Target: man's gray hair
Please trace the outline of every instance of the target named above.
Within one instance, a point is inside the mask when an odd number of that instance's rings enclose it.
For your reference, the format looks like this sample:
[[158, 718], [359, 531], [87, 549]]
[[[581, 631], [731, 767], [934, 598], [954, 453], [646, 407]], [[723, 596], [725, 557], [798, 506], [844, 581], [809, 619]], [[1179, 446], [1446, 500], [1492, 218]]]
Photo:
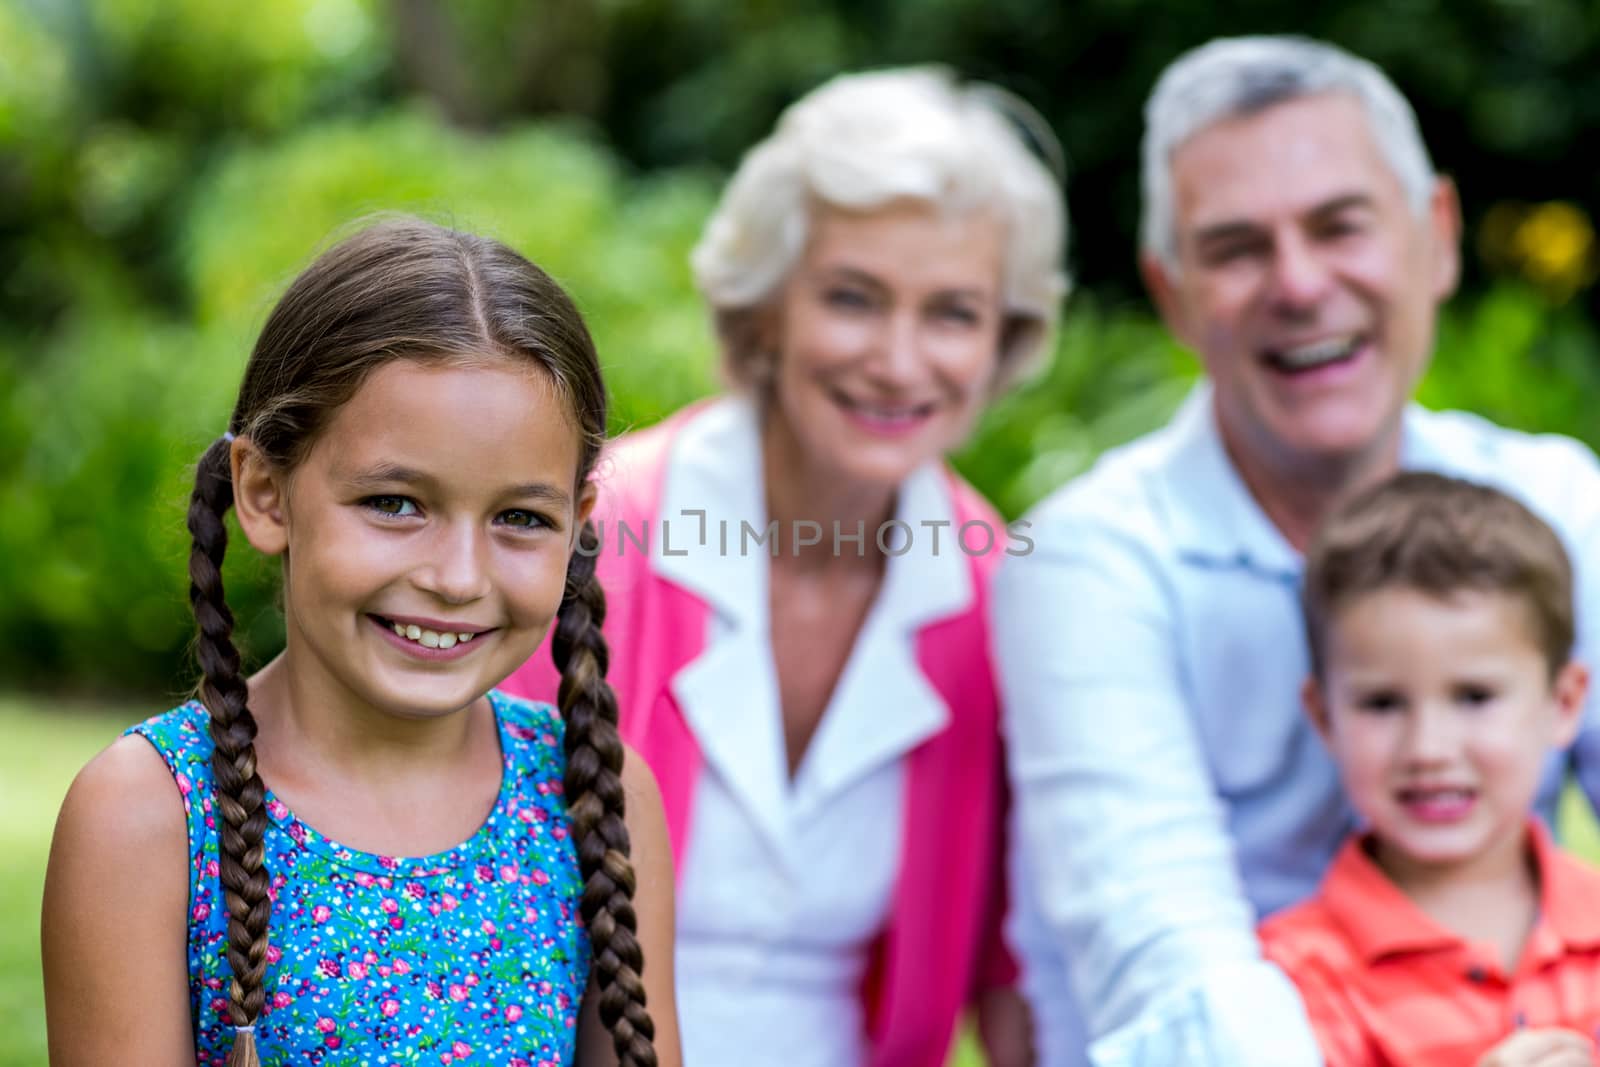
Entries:
[[1145, 108], [1146, 127], [1142, 147], [1142, 194], [1141, 247], [1154, 254], [1171, 270], [1177, 270], [1178, 253], [1171, 158], [1174, 151], [1197, 132], [1228, 118], [1256, 113], [1278, 103], [1320, 93], [1347, 92], [1364, 107], [1376, 145], [1395, 173], [1410, 204], [1419, 215], [1426, 210], [1436, 176], [1411, 106], [1377, 66], [1334, 46], [1297, 36], [1253, 36], [1217, 39], [1181, 55], [1160, 76]]

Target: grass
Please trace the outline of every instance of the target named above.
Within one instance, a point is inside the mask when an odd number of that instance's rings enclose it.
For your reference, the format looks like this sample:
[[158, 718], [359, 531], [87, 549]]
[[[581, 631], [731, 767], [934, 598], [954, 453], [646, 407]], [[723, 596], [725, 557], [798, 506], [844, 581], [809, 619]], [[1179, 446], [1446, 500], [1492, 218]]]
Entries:
[[[46, 708], [39, 701], [0, 697], [0, 736], [9, 740], [0, 749], [0, 878], [0, 1036], [0, 1067], [30, 1067], [47, 1062], [38, 935], [38, 919], [51, 830], [62, 798], [78, 769], [131, 723], [146, 713], [109, 708]], [[1571, 789], [1563, 799], [1560, 820], [1566, 845], [1593, 862], [1600, 862], [1600, 828], [1582, 795]], [[969, 1035], [962, 1035], [950, 1067], [981, 1067], [982, 1059]]]
[[0, 736], [8, 739], [0, 748], [0, 869], [0, 1067], [33, 1067], [47, 1062], [38, 930], [43, 881], [51, 832], [64, 793], [79, 768], [139, 716], [105, 709], [66, 708], [49, 709], [40, 702], [0, 697]]

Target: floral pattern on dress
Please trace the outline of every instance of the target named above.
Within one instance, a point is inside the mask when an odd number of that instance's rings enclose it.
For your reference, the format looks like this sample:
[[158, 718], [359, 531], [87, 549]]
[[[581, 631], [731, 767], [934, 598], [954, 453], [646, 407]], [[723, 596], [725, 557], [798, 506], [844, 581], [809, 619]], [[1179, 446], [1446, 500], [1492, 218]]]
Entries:
[[[263, 1066], [317, 1064], [565, 1067], [573, 1062], [581, 997], [588, 981], [591, 950], [578, 910], [582, 885], [563, 794], [563, 724], [553, 707], [490, 692], [505, 766], [496, 806], [476, 834], [451, 850], [418, 859], [383, 856], [347, 849], [302, 822], [268, 790], [265, 852], [272, 902], [263, 1014], [255, 1026]], [[194, 701], [129, 729], [154, 745], [168, 765], [186, 806], [190, 861], [188, 963], [198, 1065], [223, 1065], [234, 1036], [227, 1009], [226, 914], [218, 872], [219, 852], [207, 711]]]

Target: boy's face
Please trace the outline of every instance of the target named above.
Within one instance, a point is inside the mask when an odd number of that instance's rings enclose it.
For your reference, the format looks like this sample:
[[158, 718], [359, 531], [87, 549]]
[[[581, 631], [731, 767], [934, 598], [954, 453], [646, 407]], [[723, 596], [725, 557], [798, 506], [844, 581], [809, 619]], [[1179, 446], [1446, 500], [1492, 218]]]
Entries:
[[1348, 796], [1375, 833], [1379, 863], [1396, 879], [1455, 871], [1491, 872], [1499, 865], [1520, 863], [1523, 829], [1550, 749], [1568, 744], [1576, 732], [1588, 684], [1584, 667], [1568, 662], [1552, 677], [1525, 600], [1506, 593], [1463, 591], [1444, 599], [1399, 586], [1356, 597], [1337, 612], [1327, 629], [1324, 680], [1305, 684], [1306, 706], [1339, 766]]

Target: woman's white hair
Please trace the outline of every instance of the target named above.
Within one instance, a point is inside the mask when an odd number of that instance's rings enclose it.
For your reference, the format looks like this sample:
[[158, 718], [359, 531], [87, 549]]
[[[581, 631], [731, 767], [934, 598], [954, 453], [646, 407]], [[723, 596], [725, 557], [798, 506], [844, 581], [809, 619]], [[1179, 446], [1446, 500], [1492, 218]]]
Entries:
[[1426, 209], [1436, 177], [1411, 106], [1377, 66], [1334, 46], [1297, 36], [1254, 36], [1216, 39], [1177, 58], [1160, 77], [1145, 108], [1146, 127], [1142, 147], [1143, 217], [1141, 223], [1141, 246], [1174, 272], [1178, 264], [1171, 154], [1197, 132], [1228, 118], [1256, 113], [1278, 103], [1320, 93], [1343, 92], [1353, 95], [1363, 107], [1378, 148], [1398, 178], [1410, 204], [1420, 216]]
[[805, 249], [814, 205], [852, 211], [869, 211], [899, 200], [921, 201], [946, 210], [993, 209], [1006, 227], [1003, 297], [1007, 324], [1002, 340], [999, 379], [1011, 380], [1044, 350], [1068, 284], [1062, 264], [1067, 223], [1060, 185], [1023, 140], [1025, 129], [1044, 153], [1060, 149], [1035, 111], [1003, 90], [980, 84], [958, 85], [947, 70], [923, 67], [843, 75], [828, 81], [786, 109], [772, 134], [746, 153], [690, 257], [696, 283], [714, 312], [728, 376], [739, 385], [760, 379], [773, 353], [760, 351], [754, 319], [781, 286]]

